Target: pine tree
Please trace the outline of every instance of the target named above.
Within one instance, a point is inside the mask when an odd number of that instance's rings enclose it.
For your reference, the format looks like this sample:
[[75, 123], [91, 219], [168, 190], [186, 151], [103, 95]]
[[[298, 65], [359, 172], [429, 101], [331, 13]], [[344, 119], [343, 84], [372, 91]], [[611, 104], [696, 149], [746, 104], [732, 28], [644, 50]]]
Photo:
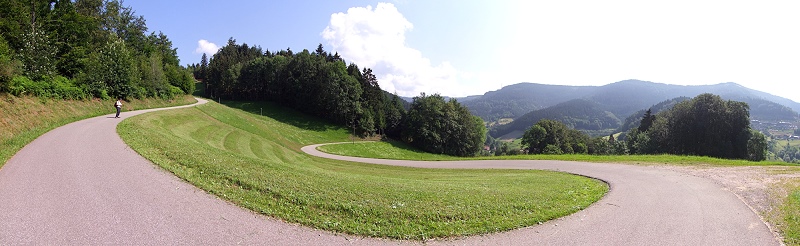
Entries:
[[317, 56], [326, 57], [326, 52], [325, 52], [322, 44], [320, 43], [315, 51], [315, 53]]
[[652, 114], [651, 109], [648, 109], [645, 113], [645, 114], [640, 123], [640, 127], [639, 125], [638, 130], [640, 132], [645, 132], [649, 130], [655, 120], [656, 116]]
[[205, 80], [207, 72], [208, 66], [208, 61], [206, 53], [203, 53], [202, 57], [201, 58], [200, 71], [199, 75], [200, 75], [198, 79], [203, 80]]

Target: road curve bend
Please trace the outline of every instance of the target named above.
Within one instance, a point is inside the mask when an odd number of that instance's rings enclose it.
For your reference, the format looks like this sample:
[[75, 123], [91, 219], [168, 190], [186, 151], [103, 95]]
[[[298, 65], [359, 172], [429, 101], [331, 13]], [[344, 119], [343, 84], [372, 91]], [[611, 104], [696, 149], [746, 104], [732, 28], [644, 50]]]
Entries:
[[[226, 245], [235, 244], [258, 245], [377, 245], [416, 244], [420, 242], [396, 241], [335, 234], [288, 223], [253, 213], [209, 194], [179, 179], [151, 163], [129, 148], [116, 133], [116, 126], [122, 120], [106, 115], [76, 122], [60, 127], [41, 136], [23, 148], [0, 169], [0, 245], [95, 245], [99, 244], [128, 245]], [[442, 162], [397, 161], [336, 156], [318, 152], [315, 145], [302, 148], [305, 152], [319, 157], [380, 164], [430, 168], [497, 168], [558, 170], [607, 180], [611, 187], [610, 192], [597, 203], [578, 213], [537, 226], [502, 233], [451, 240], [425, 242], [429, 244], [456, 245], [780, 245], [759, 217], [733, 194], [707, 180], [670, 171], [638, 166], [547, 161], [464, 161]], [[123, 112], [123, 118], [161, 109]]]
[[304, 152], [317, 157], [374, 164], [426, 168], [518, 169], [534, 169], [566, 172], [605, 180], [611, 187], [606, 196], [588, 208], [571, 215], [536, 226], [490, 235], [470, 237], [442, 243], [450, 243], [462, 245], [676, 245], [782, 245], [780, 241], [756, 213], [734, 194], [709, 180], [677, 172], [644, 166], [558, 161], [518, 160], [436, 161], [411, 161], [364, 158], [333, 155], [319, 151], [317, 147], [325, 144], [318, 144], [301, 148]]
[[[360, 240], [356, 237], [340, 236], [284, 222], [256, 214], [213, 196], [183, 181], [143, 158], [125, 144], [116, 132], [116, 125], [125, 118], [161, 109], [123, 112], [118, 120], [111, 114], [74, 122], [51, 131], [41, 136], [16, 153], [0, 170], [0, 245], [230, 245], [234, 244], [257, 245], [348, 245], [358, 241], [364, 244], [380, 244], [385, 241], [374, 239]], [[198, 98], [200, 104], [207, 101]]]

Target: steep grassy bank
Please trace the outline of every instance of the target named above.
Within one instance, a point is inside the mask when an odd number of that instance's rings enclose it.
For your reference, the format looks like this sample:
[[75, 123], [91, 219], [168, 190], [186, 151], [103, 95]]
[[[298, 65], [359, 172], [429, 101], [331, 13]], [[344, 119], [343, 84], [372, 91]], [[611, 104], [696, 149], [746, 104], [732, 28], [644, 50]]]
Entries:
[[[348, 141], [348, 130], [269, 104], [231, 103], [241, 110], [210, 102], [199, 107], [150, 113], [124, 120], [117, 129], [125, 141], [140, 154], [181, 178], [209, 192], [259, 213], [321, 229], [355, 235], [417, 240], [489, 233], [528, 226], [570, 214], [586, 207], [601, 198], [608, 188], [600, 181], [579, 176], [547, 171], [418, 169], [354, 163], [311, 157], [299, 151], [300, 147], [316, 143]], [[265, 116], [259, 116], [262, 108]]]
[[[99, 115], [116, 113], [112, 106], [114, 102], [109, 100], [104, 101], [99, 99], [85, 100], [58, 100], [26, 96], [22, 97], [17, 97], [8, 94], [0, 93], [0, 167], [8, 161], [17, 151], [38, 137], [50, 130], [75, 121]], [[153, 108], [191, 104], [197, 101], [192, 96], [182, 96], [170, 101], [158, 99], [133, 100], [128, 102], [124, 102], [123, 112], [138, 109]]]

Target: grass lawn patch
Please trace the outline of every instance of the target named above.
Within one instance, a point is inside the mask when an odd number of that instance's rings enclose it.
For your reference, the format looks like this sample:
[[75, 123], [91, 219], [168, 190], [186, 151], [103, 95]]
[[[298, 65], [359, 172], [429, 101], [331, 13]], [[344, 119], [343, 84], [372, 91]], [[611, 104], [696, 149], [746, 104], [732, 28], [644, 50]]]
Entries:
[[491, 233], [529, 226], [576, 212], [599, 200], [608, 190], [606, 183], [585, 177], [549, 171], [521, 170], [474, 170], [422, 169], [355, 163], [312, 157], [301, 152], [300, 147], [317, 143], [349, 141], [349, 129], [338, 127], [301, 114], [266, 103], [229, 103], [236, 109], [212, 102], [197, 107], [149, 113], [127, 119], [117, 127], [124, 141], [142, 155], [181, 178], [211, 193], [262, 214], [320, 229], [355, 235], [419, 240]]
[[463, 160], [464, 158], [438, 154], [433, 154], [422, 151], [402, 142], [390, 140], [389, 141], [369, 142], [361, 142], [334, 144], [326, 145], [318, 147], [318, 150], [328, 153], [346, 156], [350, 156], [370, 158], [406, 160], [423, 160], [428, 161], [451, 160]]

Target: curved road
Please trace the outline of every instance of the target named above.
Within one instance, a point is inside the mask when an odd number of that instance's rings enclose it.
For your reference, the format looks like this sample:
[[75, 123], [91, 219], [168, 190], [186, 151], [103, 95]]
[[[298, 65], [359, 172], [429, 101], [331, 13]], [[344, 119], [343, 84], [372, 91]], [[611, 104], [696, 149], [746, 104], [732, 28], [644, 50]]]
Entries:
[[[0, 171], [0, 245], [39, 244], [57, 245], [114, 244], [137, 245], [189, 244], [306, 245], [373, 245], [418, 243], [339, 235], [287, 223], [256, 214], [231, 204], [192, 186], [157, 167], [128, 148], [115, 132], [120, 120], [107, 115], [71, 123], [43, 135], [18, 152]], [[438, 162], [384, 160], [337, 156], [318, 152], [315, 145], [302, 148], [307, 153], [319, 157], [379, 164], [417, 167], [542, 169], [562, 171], [599, 178], [611, 184], [611, 191], [597, 203], [578, 213], [537, 226], [497, 234], [426, 243], [448, 245], [732, 245], [781, 245], [779, 241], [755, 213], [732, 193], [705, 179], [660, 169], [627, 165], [548, 161], [460, 161]], [[123, 112], [124, 118], [154, 110]]]

